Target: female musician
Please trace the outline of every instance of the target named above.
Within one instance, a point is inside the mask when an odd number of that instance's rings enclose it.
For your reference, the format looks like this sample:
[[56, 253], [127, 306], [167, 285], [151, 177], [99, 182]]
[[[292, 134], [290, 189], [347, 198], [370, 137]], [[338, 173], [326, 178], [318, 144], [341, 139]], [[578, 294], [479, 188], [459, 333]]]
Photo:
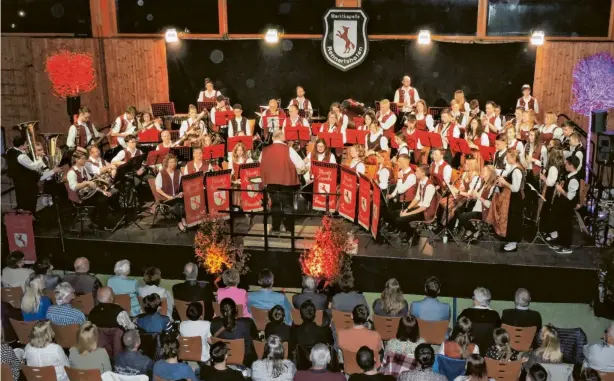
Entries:
[[519, 107], [515, 109], [515, 117], [510, 120], [506, 121], [505, 126], [506, 129], [512, 126], [516, 128], [516, 131], [520, 131], [520, 127], [522, 123], [522, 116], [524, 109], [520, 107]]
[[181, 175], [180, 170], [177, 169], [177, 158], [172, 154], [168, 154], [163, 161], [163, 169], [157, 175], [155, 180], [156, 190], [165, 200], [163, 203], [171, 207], [171, 212], [179, 221], [177, 226], [180, 231], [185, 231], [186, 229], [184, 217], [185, 213], [183, 197], [183, 193], [179, 191], [181, 179]]
[[426, 104], [424, 100], [419, 100], [415, 106], [416, 110], [415, 114], [416, 122], [416, 128], [419, 130], [427, 130], [433, 132], [435, 129], [433, 117], [428, 113], [428, 109]]
[[469, 113], [471, 110], [470, 104], [466, 101], [465, 96], [463, 90], [456, 90], [454, 94], [454, 100], [459, 104], [461, 112], [465, 114]]
[[385, 151], [389, 151], [388, 144], [388, 139], [383, 135], [383, 131], [376, 122], [370, 125], [370, 132], [366, 135], [365, 140], [365, 149], [367, 152], [367, 157], [377, 152]]
[[205, 171], [204, 162], [202, 159], [203, 155], [202, 152], [202, 148], [197, 146], [192, 149], [193, 160], [188, 162], [183, 169], [183, 175], [190, 175], [198, 172]]
[[474, 233], [470, 220], [475, 219], [485, 220], [491, 205], [491, 200], [493, 196], [497, 179], [496, 171], [494, 166], [488, 165], [483, 168], [480, 175], [481, 181], [481, 185], [478, 189], [468, 193], [468, 198], [474, 202], [469, 201], [468, 205], [470, 209], [459, 216], [459, 226], [464, 228], [465, 232], [463, 236], [465, 240], [470, 239], [475, 240], [479, 239], [479, 231]]
[[521, 159], [521, 161], [524, 156], [524, 146], [522, 142], [516, 138], [517, 136], [515, 129], [511, 127], [506, 130], [507, 136], [507, 145], [508, 149], [512, 149], [517, 150], [519, 154]]
[[160, 135], [162, 141], [156, 148], [156, 150], [159, 150], [163, 148], [168, 148], [172, 147], [172, 144], [170, 131], [166, 130], [163, 130]]
[[157, 129], [158, 131], [162, 131], [163, 129], [158, 118], [154, 119], [153, 115], [150, 111], [146, 111], [142, 113], [141, 118], [141, 127], [140, 131], [144, 131], [149, 130], [153, 128]]
[[511, 192], [509, 204], [506, 237], [507, 244], [502, 247], [503, 252], [517, 252], [517, 243], [521, 241], [523, 228], [523, 218], [522, 197], [521, 193], [522, 189], [523, 177], [524, 169], [520, 162], [520, 156], [517, 150], [509, 149], [506, 157], [508, 164], [508, 168], [504, 174], [506, 176], [499, 176], [497, 182], [499, 187], [503, 187], [508, 188]]
[[279, 109], [279, 105], [277, 99], [271, 99], [268, 104], [268, 108], [264, 112], [259, 123], [261, 127], [265, 132], [265, 136], [281, 128], [282, 124], [286, 117], [285, 113]]
[[229, 104], [227, 105], [225, 96], [220, 95], [215, 98], [216, 103], [215, 107], [211, 108], [209, 115], [210, 115], [210, 122], [211, 126], [210, 127], [213, 132], [218, 133], [222, 130], [220, 129], [226, 126], [221, 126], [216, 124], [216, 112], [225, 112], [232, 111]]
[[373, 124], [377, 124], [377, 122], [375, 118], [375, 113], [371, 110], [370, 110], [365, 113], [363, 117], [364, 119], [364, 123], [361, 129], [363, 130], [370, 131]]
[[546, 201], [542, 204], [540, 216], [540, 231], [545, 234], [545, 239], [549, 242], [555, 240], [559, 234], [555, 232], [556, 228], [556, 214], [554, 208], [554, 201], [555, 189], [558, 180], [564, 172], [564, 155], [562, 149], [558, 148], [548, 149], [548, 159], [546, 169], [540, 174], [540, 178], [542, 185], [541, 191]]
[[229, 155], [229, 161], [228, 165], [232, 172], [231, 173], [234, 183], [240, 183], [239, 174], [239, 165], [253, 163], [253, 159], [249, 156], [245, 145], [241, 141], [235, 145], [232, 151], [231, 155]]
[[407, 155], [409, 156], [411, 151], [410, 150], [407, 141], [407, 137], [403, 131], [399, 131], [395, 136], [395, 140], [398, 147], [396, 156], [391, 161], [396, 162], [399, 156], [402, 155]]
[[467, 120], [466, 115], [460, 108], [460, 104], [454, 99], [450, 102], [451, 116], [458, 126], [463, 130], [464, 130], [467, 124]]
[[349, 149], [349, 153], [351, 160], [348, 166], [352, 169], [354, 169], [357, 174], [365, 174], [365, 166], [364, 162], [365, 156], [365, 150], [363, 146], [359, 144], [353, 144]]
[[[314, 176], [312, 169], [313, 169], [313, 162], [316, 161], [334, 164], [336, 163], [336, 158], [327, 145], [325, 139], [317, 139], [315, 143], [314, 152], [309, 152], [304, 160], [306, 172], [302, 175], [306, 185], [302, 190], [306, 192], [313, 192], [314, 190], [313, 186]], [[313, 195], [307, 193], [302, 195], [308, 203], [313, 203]]]
[[[450, 190], [452, 194], [448, 195], [446, 198], [442, 198], [440, 202], [440, 207], [442, 220], [442, 225], [448, 226], [455, 218], [456, 214], [464, 210], [465, 203], [472, 193], [479, 188], [481, 184], [479, 171], [477, 161], [473, 156], [469, 156], [465, 161], [463, 173], [452, 186]], [[459, 183], [457, 188], [456, 183]]]
[[488, 101], [485, 107], [486, 113], [481, 119], [485, 129], [487, 133], [498, 133], [502, 130], [501, 120], [496, 117], [495, 112], [495, 103], [491, 101]]
[[343, 113], [341, 108], [341, 104], [339, 102], [335, 102], [331, 104], [329, 112], [333, 112], [337, 115], [337, 119], [341, 126], [344, 131], [347, 127], [349, 120], [347, 114]]
[[[339, 123], [338, 115], [331, 111], [328, 114], [327, 122], [321, 126], [321, 132], [333, 133], [336, 132], [341, 132], [342, 126], [341, 128], [341, 123]], [[345, 129], [343, 129], [343, 132], [345, 132]]]
[[428, 147], [423, 147], [418, 138], [416, 116], [413, 114], [411, 114], [406, 117], [405, 122], [405, 126], [403, 130], [405, 134], [407, 142], [412, 142], [411, 144], [415, 146], [415, 150], [413, 150], [413, 159], [415, 164], [426, 164], [428, 160], [428, 156], [430, 148]]
[[531, 110], [527, 111], [523, 111], [522, 116], [522, 121], [520, 125], [520, 130], [518, 130], [516, 138], [526, 142], [528, 139], [529, 132], [534, 129], [534, 119]]
[[465, 135], [469, 147], [476, 149], [480, 146], [486, 146], [486, 147], [490, 145], [488, 135], [484, 131], [484, 127], [483, 127], [479, 118], [472, 118], [469, 123], [469, 128]]
[[481, 119], [484, 115], [484, 113], [480, 109], [479, 101], [476, 99], [474, 99], [470, 101], [469, 106], [470, 104], [469, 118], [473, 118], [477, 117]]
[[212, 81], [208, 78], [206, 78], [204, 82], [205, 84], [205, 90], [199, 93], [198, 102], [215, 102], [217, 97], [222, 96], [222, 94], [218, 91], [214, 89], [214, 85]]
[[542, 141], [539, 130], [535, 128], [529, 134], [527, 143], [525, 147], [525, 153], [522, 159], [522, 164], [529, 171], [527, 174], [527, 181], [538, 189], [539, 175], [543, 168], [547, 167], [548, 154], [548, 150], [546, 146]]
[[194, 141], [202, 136], [207, 134], [207, 130], [205, 127], [205, 123], [201, 120], [197, 120], [198, 118], [197, 108], [193, 105], [190, 105], [188, 112], [188, 119], [183, 121], [180, 128], [179, 132], [180, 138], [187, 134], [188, 136], [185, 145], [191, 146], [192, 142]]
[[556, 140], [563, 141], [563, 129], [557, 125], [557, 117], [555, 113], [550, 111], [546, 113], [545, 118], [545, 123], [541, 130], [541, 138], [544, 143], [547, 144], [553, 139], [558, 139]]

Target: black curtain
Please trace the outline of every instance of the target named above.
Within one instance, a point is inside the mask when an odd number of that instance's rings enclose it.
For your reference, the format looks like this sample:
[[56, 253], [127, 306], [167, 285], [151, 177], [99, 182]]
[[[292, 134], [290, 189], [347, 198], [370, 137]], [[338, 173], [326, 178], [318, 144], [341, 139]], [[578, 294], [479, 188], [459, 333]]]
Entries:
[[309, 100], [324, 114], [332, 102], [352, 98], [371, 105], [375, 99], [392, 98], [403, 75], [411, 75], [412, 83], [429, 106], [441, 106], [450, 101], [455, 90], [463, 88], [467, 99], [477, 98], [482, 106], [486, 101], [492, 100], [502, 105], [504, 112], [512, 111], [525, 83], [532, 84], [535, 64], [535, 49], [526, 43], [494, 44], [460, 44], [435, 42], [427, 46], [417, 45], [415, 41], [388, 41], [370, 42], [368, 57], [361, 65], [347, 72], [343, 72], [328, 64], [322, 56], [320, 41], [300, 40], [285, 40], [274, 46], [267, 45], [262, 41], [217, 41], [183, 40], [177, 48], [169, 45], [167, 50], [170, 96], [179, 112], [186, 112], [188, 104], [194, 104], [206, 78], [214, 80], [217, 89], [230, 98], [232, 103], [242, 103], [245, 115], [251, 118], [259, 105], [266, 105], [269, 98], [281, 98], [284, 108], [294, 95], [296, 84], [304, 86]]

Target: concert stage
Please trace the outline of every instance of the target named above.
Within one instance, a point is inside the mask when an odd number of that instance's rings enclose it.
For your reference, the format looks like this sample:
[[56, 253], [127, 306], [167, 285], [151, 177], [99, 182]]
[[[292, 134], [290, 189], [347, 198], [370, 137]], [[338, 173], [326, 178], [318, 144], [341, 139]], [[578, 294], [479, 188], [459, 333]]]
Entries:
[[[494, 299], [511, 300], [517, 287], [527, 287], [536, 302], [588, 302], [596, 291], [597, 276], [596, 271], [599, 258], [599, 247], [575, 247], [572, 255], [558, 255], [543, 244], [536, 243], [530, 247], [528, 243], [521, 243], [517, 253], [499, 253], [499, 243], [485, 242], [469, 246], [463, 242], [458, 245], [451, 241], [446, 244], [440, 242], [422, 247], [423, 241], [411, 248], [396, 242], [375, 243], [370, 234], [346, 221], [355, 234], [359, 247], [358, 254], [353, 256], [352, 265], [358, 289], [367, 292], [380, 292], [388, 278], [395, 277], [400, 280], [405, 293], [423, 294], [423, 283], [426, 276], [435, 275], [443, 282], [442, 292], [447, 296], [470, 297], [473, 287], [482, 286], [490, 288]], [[159, 266], [165, 279], [181, 279], [183, 264], [194, 260], [193, 245], [195, 230], [180, 234], [173, 221], [159, 220], [151, 229], [151, 215], [138, 220], [142, 230], [134, 224], [113, 232], [87, 232], [81, 237], [65, 230], [63, 250], [54, 208], [47, 208], [43, 220], [35, 227], [37, 251], [41, 254], [52, 253], [54, 265], [59, 269], [71, 269], [74, 258], [83, 255], [90, 259], [92, 272], [112, 274], [115, 261], [126, 258], [132, 262], [132, 275], [139, 275], [148, 266]], [[275, 286], [300, 288], [301, 280], [299, 256], [310, 243], [309, 239], [321, 224], [321, 217], [312, 217], [297, 222], [297, 235], [307, 239], [296, 241], [296, 250], [292, 252], [288, 239], [269, 237], [269, 250], [264, 250], [263, 238], [248, 237], [236, 239], [252, 255], [248, 263], [250, 271], [242, 281], [248, 284], [257, 284], [257, 273], [263, 268], [271, 268], [275, 274]], [[262, 231], [262, 220], [258, 215], [251, 224], [246, 217], [235, 220], [235, 233]], [[574, 242], [582, 242], [578, 236]]]

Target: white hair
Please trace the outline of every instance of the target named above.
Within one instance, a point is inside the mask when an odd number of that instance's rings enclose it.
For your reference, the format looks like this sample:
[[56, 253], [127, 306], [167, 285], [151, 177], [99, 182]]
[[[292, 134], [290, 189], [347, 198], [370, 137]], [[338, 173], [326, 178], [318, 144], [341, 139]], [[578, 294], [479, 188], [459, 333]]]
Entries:
[[57, 305], [70, 304], [74, 296], [74, 290], [73, 286], [67, 282], [63, 282], [56, 286], [55, 291], [55, 296]]
[[39, 309], [40, 304], [40, 300], [43, 294], [44, 284], [44, 275], [40, 274], [31, 274], [26, 282], [25, 287], [25, 292], [21, 301], [21, 311], [28, 313], [36, 313]]
[[523, 288], [519, 288], [516, 292], [515, 297], [515, 305], [521, 307], [528, 307], [531, 301], [531, 297], [529, 292], [527, 289]]
[[473, 299], [481, 306], [488, 307], [490, 303], [491, 299], [491, 294], [489, 290], [483, 287], [479, 287], [474, 290], [473, 295]]
[[303, 288], [310, 291], [314, 291], [316, 288], [316, 282], [314, 277], [310, 276], [304, 276], [303, 279], [302, 284]]
[[187, 263], [184, 267], [184, 273], [186, 280], [196, 280], [198, 277], [198, 267], [196, 264], [189, 262], [191, 263]]
[[320, 343], [314, 346], [311, 350], [310, 355], [310, 359], [312, 366], [322, 368], [326, 367], [331, 360], [330, 350], [327, 345]]
[[126, 276], [130, 274], [131, 267], [130, 266], [130, 261], [125, 259], [117, 262], [116, 263], [114, 269], [114, 273], [119, 276]]

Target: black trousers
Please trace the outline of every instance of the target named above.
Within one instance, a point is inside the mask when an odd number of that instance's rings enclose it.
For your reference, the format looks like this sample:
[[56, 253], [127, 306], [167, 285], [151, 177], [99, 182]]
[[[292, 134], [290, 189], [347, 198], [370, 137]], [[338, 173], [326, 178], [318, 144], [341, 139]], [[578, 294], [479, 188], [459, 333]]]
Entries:
[[471, 225], [470, 220], [475, 219], [482, 219], [482, 212], [478, 212], [468, 211], [470, 212], [465, 212], [461, 213], [458, 217], [459, 221], [459, 226], [464, 227], [466, 231], [468, 230], [472, 230], [473, 226]]
[[92, 222], [102, 226], [106, 225], [107, 221], [108, 214], [109, 208], [110, 198], [99, 192], [96, 192], [93, 196], [82, 202], [83, 206], [93, 206], [94, 210], [92, 216], [91, 215]]
[[179, 221], [180, 220], [185, 216], [185, 206], [183, 198], [175, 198], [175, 199], [164, 201], [164, 204], [169, 205], [171, 214]]
[[37, 202], [38, 196], [38, 186], [36, 182], [14, 181], [15, 192], [16, 198], [17, 208], [29, 211], [34, 215], [36, 211]]
[[395, 223], [398, 229], [403, 232], [406, 232], [409, 237], [413, 236], [414, 230], [411, 226], [410, 223], [414, 221], [425, 221], [424, 211], [419, 213], [414, 214], [407, 216], [402, 216], [398, 215]]
[[287, 232], [293, 229], [294, 221], [293, 192], [297, 190], [298, 186], [288, 186], [276, 184], [268, 184], [266, 187], [268, 196], [271, 201], [272, 223], [272, 230], [279, 230], [283, 222]]
[[565, 199], [561, 199], [561, 197], [556, 198], [563, 201], [560, 202], [555, 202], [556, 225], [556, 229], [558, 234], [557, 243], [561, 246], [565, 248], [569, 248], [572, 243], [572, 234], [574, 214], [574, 206], [569, 202]]

